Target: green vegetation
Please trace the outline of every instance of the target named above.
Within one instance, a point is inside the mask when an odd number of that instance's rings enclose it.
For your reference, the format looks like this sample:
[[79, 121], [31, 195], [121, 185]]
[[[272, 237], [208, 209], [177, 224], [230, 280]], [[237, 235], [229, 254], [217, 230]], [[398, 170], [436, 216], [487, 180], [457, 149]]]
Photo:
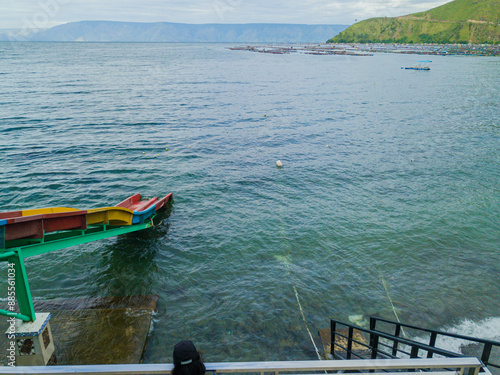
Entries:
[[500, 0], [456, 0], [425, 12], [418, 13], [411, 15], [414, 17], [427, 17], [434, 20], [463, 21], [472, 20], [498, 23], [500, 19]]
[[456, 0], [428, 11], [395, 18], [373, 18], [355, 24], [328, 41], [328, 43], [408, 43], [471, 44], [500, 44], [500, 0]]

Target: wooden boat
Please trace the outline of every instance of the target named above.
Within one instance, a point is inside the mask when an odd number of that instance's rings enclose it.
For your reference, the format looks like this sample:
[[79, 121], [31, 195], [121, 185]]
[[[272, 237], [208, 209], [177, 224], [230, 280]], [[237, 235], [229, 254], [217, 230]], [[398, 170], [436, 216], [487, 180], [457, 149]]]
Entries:
[[133, 211], [134, 213], [132, 224], [142, 223], [154, 214], [161, 209], [165, 207], [167, 202], [172, 199], [172, 193], [171, 193], [160, 199], [156, 197], [148, 200], [141, 200], [141, 194], [136, 194], [117, 204], [116, 207], [121, 207], [126, 208]]
[[[119, 207], [104, 207], [88, 210], [87, 211], [87, 225], [97, 224], [118, 225], [132, 225], [133, 211]], [[0, 219], [33, 216], [37, 215], [54, 214], [81, 211], [80, 209], [65, 207], [49, 207], [51, 208], [32, 209], [0, 213]]]
[[5, 241], [21, 239], [42, 239], [46, 233], [70, 230], [86, 230], [88, 225], [101, 225], [124, 226], [143, 223], [161, 209], [165, 207], [166, 203], [172, 198], [172, 193], [160, 199], [154, 198], [142, 201], [140, 194], [135, 194], [113, 207], [105, 207], [88, 210], [83, 210], [67, 207], [54, 207], [4, 212], [0, 212], [0, 248], [5, 247]]

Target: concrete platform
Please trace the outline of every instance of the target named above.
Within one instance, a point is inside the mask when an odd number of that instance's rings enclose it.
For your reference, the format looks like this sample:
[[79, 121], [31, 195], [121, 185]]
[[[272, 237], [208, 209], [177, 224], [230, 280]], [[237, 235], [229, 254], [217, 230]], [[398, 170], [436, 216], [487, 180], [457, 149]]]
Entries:
[[[153, 314], [157, 304], [158, 296], [137, 296], [135, 297], [109, 298], [85, 298], [43, 301], [35, 301], [34, 305], [37, 312], [50, 312], [52, 316], [50, 320], [55, 347], [56, 358], [58, 365], [110, 364], [140, 364], [152, 320]], [[7, 339], [4, 335], [0, 342], [0, 364], [6, 365]], [[8, 329], [7, 318], [0, 317], [0, 329], [4, 332]]]

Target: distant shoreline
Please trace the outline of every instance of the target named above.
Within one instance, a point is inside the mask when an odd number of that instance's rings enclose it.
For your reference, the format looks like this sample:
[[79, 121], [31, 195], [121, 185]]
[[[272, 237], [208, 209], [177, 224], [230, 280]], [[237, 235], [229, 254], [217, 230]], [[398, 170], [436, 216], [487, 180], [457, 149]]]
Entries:
[[360, 43], [351, 43], [291, 42], [270, 43], [266, 42], [154, 42], [132, 41], [58, 41], [0, 40], [0, 43], [42, 43], [93, 44], [174, 44], [196, 45], [203, 44], [207, 45], [214, 44], [221, 44], [228, 45], [230, 50], [244, 51], [274, 54], [288, 54], [297, 52], [300, 53], [316, 55], [339, 55], [362, 56], [371, 56], [375, 53], [413, 54], [420, 55], [453, 56], [500, 56], [500, 45], [496, 44], [406, 44]]
[[250, 44], [229, 49], [234, 50], [240, 50], [252, 52], [275, 54], [280, 54], [301, 53], [315, 55], [338, 55], [361, 56], [373, 56], [373, 53], [387, 53], [410, 54], [425, 55], [448, 56], [454, 55], [467, 56], [500, 56], [500, 45], [473, 45], [451, 44], [398, 44], [366, 43], [362, 44], [350, 43], [306, 44], [295, 44], [278, 43], [274, 44]]

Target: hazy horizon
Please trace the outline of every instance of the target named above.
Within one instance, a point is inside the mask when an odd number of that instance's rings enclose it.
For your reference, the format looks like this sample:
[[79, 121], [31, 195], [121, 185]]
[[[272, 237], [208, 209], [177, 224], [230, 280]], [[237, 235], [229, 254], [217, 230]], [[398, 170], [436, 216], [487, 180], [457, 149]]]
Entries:
[[274, 2], [255, 0], [250, 3], [242, 0], [192, 0], [185, 2], [175, 0], [163, 1], [158, 0], [130, 1], [125, 4], [116, 0], [107, 0], [103, 1], [89, 0], [85, 2], [78, 0], [21, 0], [13, 6], [10, 1], [0, 0], [0, 30], [23, 29], [46, 29], [66, 23], [84, 21], [105, 21], [151, 23], [162, 22], [196, 24], [247, 24], [264, 23], [318, 25], [350, 25], [363, 19], [382, 16], [392, 17], [427, 10], [445, 4], [449, 0], [330, 0], [287, 1], [279, 0]]

